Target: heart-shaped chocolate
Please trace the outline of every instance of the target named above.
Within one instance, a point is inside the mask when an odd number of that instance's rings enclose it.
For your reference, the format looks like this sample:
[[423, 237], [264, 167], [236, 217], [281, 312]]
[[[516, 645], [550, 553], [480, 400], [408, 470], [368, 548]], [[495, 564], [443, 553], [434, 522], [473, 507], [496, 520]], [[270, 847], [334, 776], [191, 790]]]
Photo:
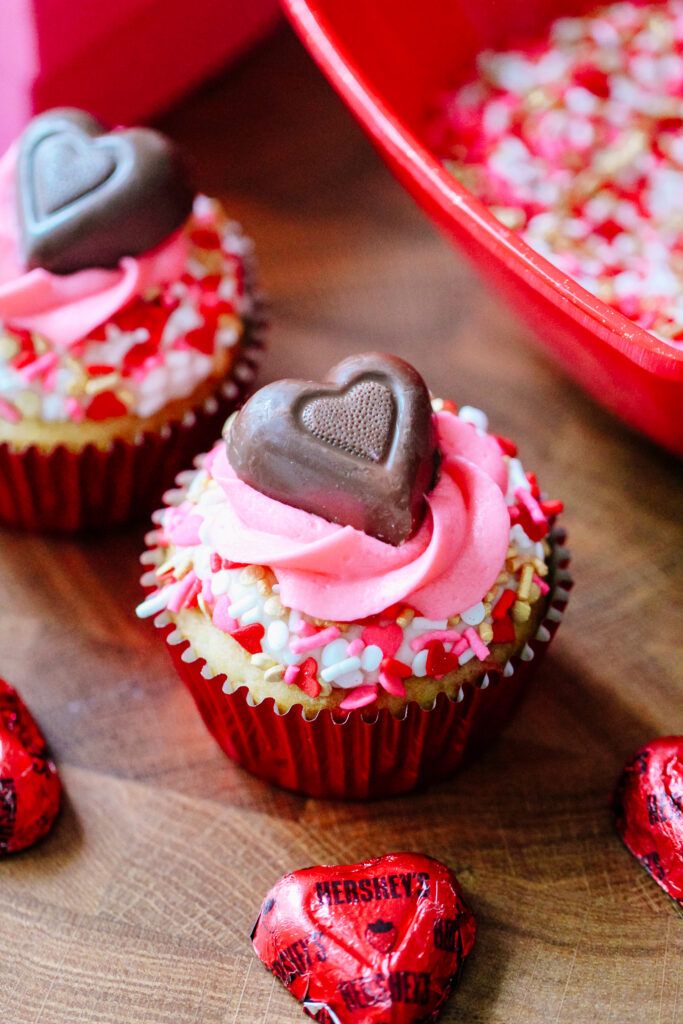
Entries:
[[324, 383], [290, 380], [277, 381], [259, 390], [229, 423], [226, 438], [229, 459], [237, 475], [250, 486], [272, 498], [344, 525], [349, 525], [396, 546], [406, 540], [420, 524], [425, 508], [425, 496], [434, 485], [438, 464], [438, 449], [429, 393], [419, 373], [398, 357], [376, 353], [368, 353], [348, 358], [332, 369]]
[[475, 922], [453, 873], [441, 863], [422, 854], [398, 853], [351, 865], [309, 868], [286, 875], [277, 882], [265, 900], [251, 938], [258, 956], [302, 1004], [308, 1015], [325, 1024], [386, 1024], [412, 1024], [434, 1020], [458, 979], [465, 959], [474, 945]]
[[185, 221], [191, 211], [194, 193], [184, 160], [172, 142], [155, 130], [138, 128], [109, 131], [95, 119], [81, 110], [66, 108], [49, 111], [33, 118], [21, 137], [17, 170], [19, 214], [24, 258], [28, 268], [41, 267], [55, 273], [64, 274], [95, 267], [115, 267], [123, 256], [141, 254], [155, 248]]
[[626, 846], [670, 897], [683, 904], [683, 736], [671, 736], [655, 740], [640, 749], [624, 770], [615, 797], [615, 813], [617, 829]]
[[32, 845], [45, 835], [51, 828], [59, 808], [61, 787], [56, 768], [49, 756], [44, 739], [35, 721], [16, 691], [0, 678], [0, 856], [19, 851]]

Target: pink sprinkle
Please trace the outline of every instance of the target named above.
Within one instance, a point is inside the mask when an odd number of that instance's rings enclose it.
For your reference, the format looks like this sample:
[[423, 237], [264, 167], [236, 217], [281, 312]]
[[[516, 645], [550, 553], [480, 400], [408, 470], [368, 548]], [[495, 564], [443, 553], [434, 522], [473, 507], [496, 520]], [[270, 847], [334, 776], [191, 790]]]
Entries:
[[533, 575], [533, 580], [539, 588], [543, 596], [549, 593], [550, 588], [548, 584], [540, 577], [536, 574]]
[[52, 367], [56, 365], [58, 358], [57, 354], [53, 352], [48, 352], [22, 367], [17, 371], [22, 378], [27, 381], [31, 381], [45, 372], [49, 371]]
[[341, 710], [352, 710], [361, 708], [374, 702], [377, 697], [377, 685], [365, 685], [357, 687], [350, 691], [347, 697], [341, 702], [339, 706]]
[[473, 627], [468, 627], [463, 634], [476, 656], [480, 661], [484, 661], [490, 654], [489, 648], [484, 644], [479, 635]]
[[303, 637], [308, 637], [316, 634], [316, 628], [310, 623], [304, 619], [300, 619], [293, 628], [293, 632], [298, 636]]
[[406, 697], [406, 690], [404, 681], [398, 676], [381, 669], [379, 673], [379, 681], [386, 692], [393, 696], [402, 697]]
[[457, 645], [462, 639], [463, 634], [455, 628], [448, 630], [435, 630], [422, 634], [411, 641], [410, 646], [413, 651], [418, 652], [426, 648], [432, 641], [452, 642]]
[[298, 654], [314, 650], [319, 648], [339, 637], [342, 634], [338, 627], [334, 626], [322, 630], [312, 635], [295, 639], [290, 642], [290, 647], [293, 653]]
[[222, 568], [222, 559], [220, 555], [215, 552], [211, 552], [210, 557], [210, 569], [212, 573], [218, 573]]
[[207, 605], [213, 605], [214, 599], [210, 579], [205, 579], [202, 584], [201, 594], [204, 601]]
[[365, 648], [365, 644], [361, 638], [357, 638], [351, 641], [347, 649], [347, 656], [352, 657], [360, 655]]
[[515, 489], [515, 496], [519, 503], [524, 506], [530, 517], [537, 526], [542, 527], [547, 531], [548, 525], [547, 521], [539, 504], [533, 496], [530, 491], [522, 487]]
[[190, 570], [183, 579], [170, 586], [171, 595], [167, 604], [167, 609], [172, 612], [176, 613], [184, 607], [188, 606], [192, 599], [199, 593], [200, 583], [193, 570]]
[[21, 419], [21, 415], [18, 409], [12, 404], [0, 397], [0, 418], [1, 418], [11, 423], [16, 423]]
[[65, 404], [66, 410], [71, 421], [79, 423], [83, 421], [85, 414], [79, 402], [75, 397], [71, 396], [66, 399]]
[[295, 665], [289, 665], [286, 669], [284, 675], [284, 679], [285, 683], [291, 685], [295, 683], [299, 676], [300, 672], [300, 667]]
[[213, 623], [217, 628], [226, 633], [232, 633], [238, 626], [238, 622], [229, 614], [228, 609], [231, 602], [226, 594], [221, 594], [217, 600], [213, 612], [212, 619]]

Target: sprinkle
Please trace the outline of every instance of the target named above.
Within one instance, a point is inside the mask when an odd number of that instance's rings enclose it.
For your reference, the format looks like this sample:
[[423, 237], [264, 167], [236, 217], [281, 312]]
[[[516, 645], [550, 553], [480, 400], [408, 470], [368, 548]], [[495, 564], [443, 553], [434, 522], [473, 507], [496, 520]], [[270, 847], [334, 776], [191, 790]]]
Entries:
[[300, 669], [299, 666], [293, 665], [289, 665], [285, 670], [284, 676], [284, 680], [287, 684], [291, 685], [295, 683], [300, 673]]
[[397, 676], [401, 678], [408, 678], [413, 674], [410, 666], [403, 662], [392, 658], [384, 658], [381, 664], [381, 671], [393, 676]]
[[238, 627], [238, 623], [236, 619], [229, 614], [229, 598], [224, 593], [217, 598], [213, 612], [212, 621], [215, 626], [223, 632], [230, 634]]
[[16, 423], [21, 419], [21, 415], [18, 409], [4, 398], [0, 397], [0, 418], [1, 418], [11, 423]]
[[[451, 642], [457, 645], [462, 641], [463, 634], [456, 629], [440, 629], [436, 630], [432, 630], [415, 638], [409, 643], [412, 650], [418, 652], [426, 648], [435, 641], [444, 642]], [[466, 645], [464, 642], [463, 650]]]
[[484, 644], [489, 644], [493, 638], [493, 630], [492, 625], [486, 622], [482, 622], [478, 628], [479, 636]]
[[544, 596], [548, 594], [550, 589], [549, 585], [536, 573], [535, 573], [533, 577], [533, 581], [539, 589], [541, 594]]
[[544, 515], [538, 502], [531, 492], [519, 486], [515, 491], [515, 495], [520, 505], [526, 513], [523, 524], [525, 531], [532, 540], [540, 540], [548, 533], [549, 525]]
[[478, 659], [483, 662], [490, 655], [490, 651], [487, 646], [483, 643], [479, 635], [474, 628], [470, 627], [464, 631], [464, 635]]
[[249, 565], [240, 572], [239, 582], [243, 585], [248, 585], [253, 584], [264, 577], [264, 569], [258, 565]]
[[377, 685], [364, 685], [356, 688], [349, 693], [340, 704], [339, 708], [344, 711], [348, 711], [355, 710], [373, 703], [377, 697]]
[[528, 621], [531, 614], [531, 610], [530, 606], [527, 602], [518, 600], [513, 606], [512, 611], [512, 616], [515, 623], [522, 624]]
[[406, 696], [406, 688], [402, 678], [381, 668], [379, 675], [379, 681], [384, 690], [392, 696], [402, 698]]
[[346, 673], [361, 668], [361, 663], [360, 658], [356, 657], [348, 657], [322, 670], [320, 674], [322, 679], [327, 682], [332, 682]]
[[54, 352], [46, 352], [45, 354], [19, 368], [18, 372], [25, 381], [30, 381], [51, 370], [58, 363], [58, 355]]
[[168, 588], [164, 588], [155, 592], [138, 605], [136, 609], [136, 614], [138, 618], [143, 619], [149, 618], [166, 608], [169, 595]]
[[265, 634], [265, 629], [263, 625], [259, 623], [255, 623], [235, 630], [229, 635], [242, 646], [248, 653], [253, 654], [257, 653], [261, 651], [261, 642]]
[[564, 505], [562, 501], [556, 500], [544, 500], [540, 502], [540, 506], [544, 515], [549, 518], [553, 518], [562, 513], [564, 509]]
[[183, 579], [171, 585], [167, 588], [170, 592], [167, 604], [167, 608], [170, 612], [175, 613], [186, 607], [189, 607], [201, 589], [201, 583], [192, 569], [185, 575]]
[[515, 626], [511, 618], [505, 617], [494, 623], [492, 630], [492, 640], [494, 644], [514, 642], [516, 638]]
[[521, 572], [517, 591], [518, 599], [522, 601], [528, 601], [531, 583], [532, 583], [534, 572], [532, 564], [527, 563], [523, 568]]
[[257, 652], [251, 656], [250, 660], [252, 664], [265, 669], [270, 668], [278, 663], [269, 655], [263, 652]]
[[366, 646], [363, 640], [359, 637], [351, 641], [348, 646], [347, 650], [348, 656], [360, 656], [364, 650]]
[[230, 615], [238, 619], [243, 613], [251, 609], [254, 603], [254, 599], [252, 594], [248, 594], [231, 603], [228, 610]]
[[322, 647], [329, 642], [339, 637], [342, 634], [338, 627], [329, 627], [311, 635], [292, 640], [290, 646], [293, 653], [298, 654], [315, 650]]
[[[378, 669], [385, 654], [378, 645], [372, 644], [364, 648], [361, 654], [361, 668], [367, 672], [373, 672]], [[348, 650], [351, 654], [351, 645]]]
[[271, 667], [267, 668], [264, 674], [264, 680], [267, 682], [275, 682], [279, 681], [283, 678], [284, 666], [276, 664]]
[[516, 591], [509, 589], [505, 589], [492, 611], [492, 617], [494, 621], [502, 619], [506, 616], [508, 611], [512, 606], [516, 599]]
[[503, 454], [514, 458], [517, 454], [518, 449], [514, 442], [508, 438], [500, 435], [496, 435], [496, 439]]

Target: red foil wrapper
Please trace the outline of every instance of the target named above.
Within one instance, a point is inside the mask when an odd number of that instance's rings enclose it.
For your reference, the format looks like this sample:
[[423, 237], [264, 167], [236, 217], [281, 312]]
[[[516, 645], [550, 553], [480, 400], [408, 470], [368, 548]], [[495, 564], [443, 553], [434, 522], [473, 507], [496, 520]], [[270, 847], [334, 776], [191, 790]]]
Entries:
[[671, 736], [655, 740], [640, 749], [622, 773], [615, 797], [615, 815], [617, 829], [626, 846], [668, 895], [683, 905], [683, 736]]
[[143, 434], [136, 444], [117, 439], [107, 450], [89, 445], [76, 453], [60, 445], [48, 453], [34, 447], [18, 451], [6, 443], [0, 444], [0, 524], [21, 529], [51, 532], [70, 533], [111, 527], [148, 516], [157, 507], [162, 493], [172, 486], [178, 474], [189, 467], [197, 454], [212, 447], [227, 417], [244, 399], [251, 389], [263, 343], [254, 336], [244, 343], [235, 368], [241, 367], [240, 374], [225, 382], [220, 391], [201, 406], [188, 412], [183, 419], [166, 425], [160, 432]]
[[48, 833], [59, 810], [61, 786], [56, 767], [50, 758], [40, 729], [17, 692], [6, 682], [0, 678], [0, 856], [20, 851], [32, 845]]
[[457, 982], [465, 960], [473, 946], [476, 928], [474, 917], [464, 901], [457, 879], [444, 864], [421, 854], [397, 853], [351, 865], [312, 867], [286, 875], [278, 881], [266, 897], [251, 937], [256, 954], [300, 1002], [308, 1015], [325, 1024], [387, 1024], [414, 1024], [434, 1020]]
[[190, 691], [206, 725], [225, 753], [260, 779], [314, 797], [354, 799], [379, 798], [404, 793], [448, 777], [495, 738], [516, 709], [561, 620], [572, 583], [568, 569], [569, 553], [562, 545], [566, 535], [557, 529], [553, 536], [555, 547], [555, 583], [542, 625], [517, 658], [510, 660], [505, 672], [482, 669], [481, 677], [462, 686], [458, 699], [452, 700], [442, 693], [428, 711], [411, 701], [400, 718], [386, 710], [358, 709], [338, 718], [330, 711], [322, 711], [312, 720], [304, 719], [300, 705], [281, 715], [271, 698], [253, 706], [246, 686], [229, 693], [224, 692], [225, 676], [212, 676], [203, 659], [196, 654], [162, 612], [154, 621], [162, 629], [178, 674]]

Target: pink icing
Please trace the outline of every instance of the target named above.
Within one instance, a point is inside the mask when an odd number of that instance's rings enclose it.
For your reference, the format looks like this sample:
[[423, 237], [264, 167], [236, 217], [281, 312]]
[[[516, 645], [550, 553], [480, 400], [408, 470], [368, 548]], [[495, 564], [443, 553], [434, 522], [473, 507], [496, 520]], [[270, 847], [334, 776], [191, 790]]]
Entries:
[[377, 613], [401, 600], [429, 618], [445, 618], [477, 603], [492, 585], [504, 563], [509, 537], [509, 516], [502, 489], [506, 483], [507, 469], [495, 439], [478, 436], [471, 426], [450, 414], [441, 414], [436, 418], [443, 459], [439, 481], [428, 497], [428, 512], [417, 534], [396, 548], [350, 527], [331, 523], [317, 516], [282, 504], [245, 485], [235, 474], [227, 458], [225, 444], [219, 443], [204, 464], [224, 491], [228, 501], [216, 506], [209, 523], [210, 546], [226, 559], [270, 566], [277, 578], [283, 603], [308, 615], [338, 621], [354, 621]]
[[63, 349], [88, 336], [94, 329], [108, 320], [132, 300], [152, 287], [181, 277], [187, 260], [187, 242], [182, 232], [177, 232], [156, 249], [142, 256], [122, 258], [117, 269], [89, 269], [66, 275], [54, 275], [43, 269], [26, 270], [21, 256], [15, 187], [16, 145], [10, 148], [0, 162], [0, 319], [48, 338], [58, 348]]

